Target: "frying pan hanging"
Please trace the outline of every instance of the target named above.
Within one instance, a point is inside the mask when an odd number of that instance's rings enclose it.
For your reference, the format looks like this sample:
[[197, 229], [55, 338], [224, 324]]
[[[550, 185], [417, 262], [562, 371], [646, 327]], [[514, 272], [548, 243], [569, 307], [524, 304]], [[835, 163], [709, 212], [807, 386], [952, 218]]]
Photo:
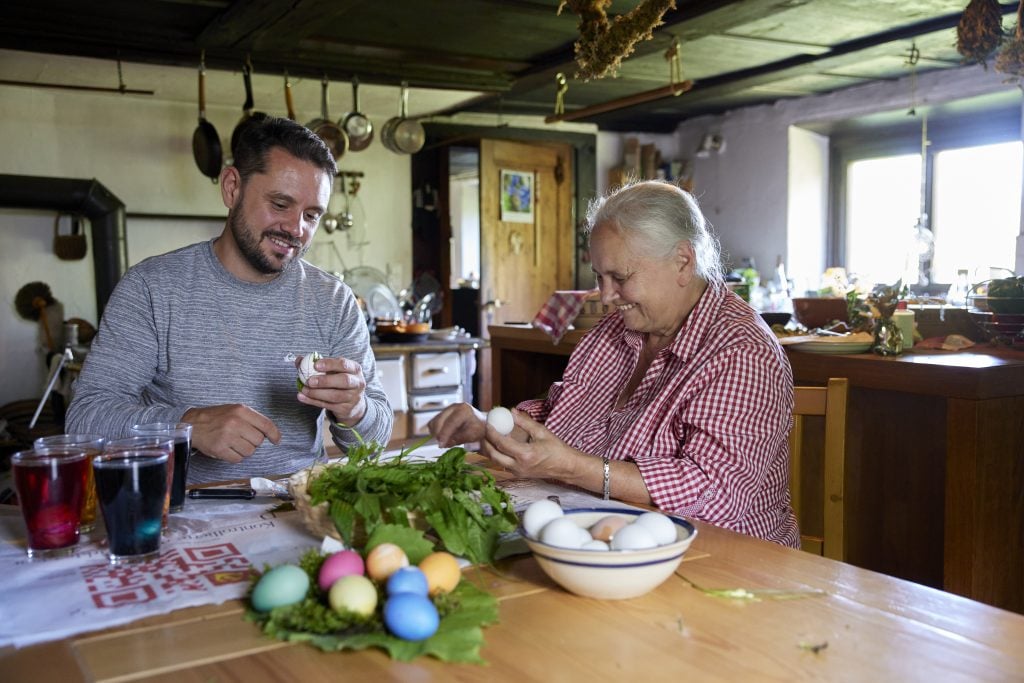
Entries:
[[418, 120], [407, 118], [408, 84], [404, 81], [401, 86], [400, 107], [400, 116], [391, 119], [386, 123], [382, 131], [382, 140], [388, 149], [399, 154], [412, 154], [417, 152], [422, 148], [425, 141], [425, 131]]
[[244, 124], [251, 119], [260, 120], [268, 117], [264, 112], [253, 112], [254, 105], [251, 80], [252, 65], [251, 61], [248, 57], [242, 68], [243, 77], [246, 95], [246, 99], [243, 105], [243, 115], [232, 134], [231, 141], [231, 145], [232, 157], [234, 157], [234, 150], [237, 143], [240, 132]]
[[285, 98], [287, 111], [287, 115], [290, 120], [295, 121], [296, 117], [294, 106], [293, 96], [290, 81], [286, 70], [284, 74], [285, 80], [284, 88], [285, 92]]
[[373, 140], [374, 130], [373, 125], [369, 118], [361, 112], [358, 90], [359, 86], [358, 77], [353, 77], [352, 83], [353, 97], [353, 110], [344, 117], [339, 124], [349, 137], [349, 150], [355, 152], [361, 151], [367, 148]]
[[307, 124], [308, 128], [321, 138], [331, 151], [337, 163], [348, 149], [349, 143], [348, 137], [344, 130], [330, 119], [328, 111], [328, 98], [329, 80], [325, 74], [322, 81], [321, 116]]
[[205, 69], [204, 58], [201, 58], [198, 77], [198, 125], [194, 132], [192, 140], [192, 148], [195, 161], [202, 174], [208, 177], [216, 184], [223, 164], [223, 154], [221, 141], [215, 127], [205, 118]]

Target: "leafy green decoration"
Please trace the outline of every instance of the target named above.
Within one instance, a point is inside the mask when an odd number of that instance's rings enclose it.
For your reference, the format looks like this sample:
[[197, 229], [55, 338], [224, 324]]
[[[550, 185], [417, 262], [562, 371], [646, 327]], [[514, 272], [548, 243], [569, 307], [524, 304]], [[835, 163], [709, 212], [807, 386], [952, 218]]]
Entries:
[[492, 475], [482, 468], [465, 462], [466, 451], [461, 448], [449, 449], [434, 461], [408, 459], [412, 449], [405, 450], [398, 457], [381, 461], [383, 447], [373, 442], [360, 440], [348, 450], [346, 461], [327, 466], [309, 481], [307, 490], [313, 505], [328, 501], [331, 518], [344, 541], [351, 546], [362, 531], [371, 538], [380, 524], [414, 527], [416, 518], [425, 521], [443, 549], [476, 563], [492, 563], [500, 534], [515, 529], [518, 523], [510, 497], [498, 487]]
[[[359, 650], [375, 647], [385, 650], [392, 659], [407, 662], [423, 655], [432, 656], [442, 661], [484, 664], [480, 651], [484, 641], [482, 628], [498, 622], [498, 599], [467, 581], [462, 581], [452, 593], [433, 598], [441, 619], [437, 633], [422, 641], [405, 641], [388, 633], [381, 617], [383, 603], [368, 617], [336, 612], [327, 606], [315, 579], [324, 558], [316, 550], [307, 552], [298, 563], [311, 577], [311, 591], [302, 602], [261, 613], [250, 608], [246, 613], [246, 619], [259, 625], [264, 633], [279, 640], [308, 643], [324, 651]], [[400, 532], [416, 531], [397, 527]]]

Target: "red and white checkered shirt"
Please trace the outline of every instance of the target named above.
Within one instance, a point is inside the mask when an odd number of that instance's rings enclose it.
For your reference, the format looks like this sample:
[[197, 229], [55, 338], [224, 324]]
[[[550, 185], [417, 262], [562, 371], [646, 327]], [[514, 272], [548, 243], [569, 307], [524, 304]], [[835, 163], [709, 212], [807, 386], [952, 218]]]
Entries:
[[636, 390], [621, 409], [614, 406], [638, 361], [645, 335], [625, 328], [619, 313], [608, 314], [575, 348], [561, 381], [552, 385], [547, 399], [526, 401], [518, 406], [570, 445], [589, 454], [635, 462], [654, 503], [667, 512], [690, 517], [792, 547], [799, 547], [799, 529], [790, 503], [788, 437], [792, 423], [793, 383], [789, 361], [772, 333], [754, 310], [721, 285], [709, 285], [672, 344], [657, 355]]

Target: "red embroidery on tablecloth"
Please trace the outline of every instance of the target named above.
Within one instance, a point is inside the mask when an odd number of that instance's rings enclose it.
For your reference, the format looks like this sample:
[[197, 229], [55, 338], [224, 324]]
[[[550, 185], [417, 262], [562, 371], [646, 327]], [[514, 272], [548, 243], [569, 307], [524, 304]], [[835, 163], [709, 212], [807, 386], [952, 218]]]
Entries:
[[253, 565], [232, 543], [220, 543], [209, 546], [169, 549], [161, 553], [158, 559], [147, 563], [114, 567], [106, 564], [83, 567], [81, 571], [94, 603], [99, 608], [115, 608], [130, 604], [142, 604], [188, 591], [202, 591], [219, 586], [248, 581]]

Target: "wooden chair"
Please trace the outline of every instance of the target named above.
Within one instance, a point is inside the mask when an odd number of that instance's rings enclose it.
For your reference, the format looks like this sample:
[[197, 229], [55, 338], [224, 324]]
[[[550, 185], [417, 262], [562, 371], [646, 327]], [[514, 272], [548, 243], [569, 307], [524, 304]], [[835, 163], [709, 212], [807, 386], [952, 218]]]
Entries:
[[[806, 551], [841, 561], [845, 559], [844, 520], [844, 504], [845, 448], [847, 413], [848, 383], [847, 378], [830, 378], [826, 387], [794, 386], [794, 423], [790, 438], [790, 489], [793, 507], [801, 529], [801, 546]], [[801, 475], [805, 470], [823, 472], [822, 487], [823, 512], [821, 536], [805, 534], [805, 516], [801, 510], [803, 489]], [[805, 457], [805, 443], [813, 440], [805, 431], [805, 416], [824, 416], [823, 458], [819, 469]]]

